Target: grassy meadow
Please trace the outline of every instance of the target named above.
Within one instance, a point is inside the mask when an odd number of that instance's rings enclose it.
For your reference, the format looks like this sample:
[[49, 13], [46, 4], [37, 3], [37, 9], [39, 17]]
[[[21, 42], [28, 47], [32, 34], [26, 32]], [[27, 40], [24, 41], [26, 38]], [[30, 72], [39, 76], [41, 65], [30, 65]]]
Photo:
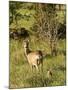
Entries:
[[[57, 43], [57, 56], [51, 56], [51, 55], [50, 51], [51, 52], [50, 48], [51, 49], [47, 39], [43, 40], [42, 39], [38, 40], [37, 39], [35, 36], [34, 30], [33, 32], [31, 28], [32, 27], [33, 27], [35, 20], [34, 16], [36, 11], [34, 7], [35, 7], [33, 3], [19, 3], [10, 1], [9, 3], [10, 8], [9, 12], [10, 16], [9, 18], [9, 22], [12, 21], [12, 23], [10, 23], [9, 28], [19, 28], [23, 27], [30, 32], [29, 36], [30, 34], [29, 46], [32, 51], [40, 50], [45, 52], [43, 53], [46, 54], [46, 57], [43, 58], [43, 74], [41, 71], [37, 72], [34, 68], [33, 73], [31, 70], [28, 62], [24, 54], [23, 41], [23, 39], [19, 40], [11, 39], [9, 41], [9, 48], [10, 48], [9, 52], [10, 58], [9, 57], [10, 66], [9, 64], [10, 69], [9, 74], [10, 78], [9, 76], [9, 88], [22, 88], [39, 87], [56, 86], [61, 86], [66, 85], [66, 41], [65, 37], [64, 39], [59, 39]], [[59, 23], [64, 24], [65, 16], [65, 9], [64, 11], [60, 10], [61, 11], [57, 11], [57, 19]], [[52, 71], [52, 77], [50, 78], [47, 77], [47, 73], [50, 68]], [[19, 8], [16, 6], [18, 3]], [[16, 17], [15, 19], [15, 15], [19, 15]], [[19, 4], [21, 4], [21, 8], [20, 6]], [[29, 7], [33, 7], [32, 9]]]
[[[66, 66], [65, 61], [66, 63], [65, 48], [65, 40], [60, 40], [58, 46], [58, 55], [53, 57], [54, 56], [47, 55], [49, 56], [46, 56], [43, 60], [43, 72], [42, 74], [40, 70], [40, 72], [36, 72], [36, 70], [35, 70], [32, 72], [30, 68], [27, 60], [24, 54], [23, 41], [22, 39], [22, 41], [10, 40], [10, 88], [18, 88], [31, 87], [35, 87], [50, 86], [59, 86], [59, 85], [61, 86], [66, 84]], [[36, 40], [35, 43], [32, 41], [30, 43], [30, 48], [34, 51], [39, 49], [44, 50], [45, 50], [46, 53], [49, 53], [50, 52], [50, 48], [48, 46], [46, 42], [40, 41], [37, 42]], [[47, 74], [48, 69], [51, 69], [52, 71], [52, 78], [48, 79]], [[42, 77], [43, 74], [43, 79]]]

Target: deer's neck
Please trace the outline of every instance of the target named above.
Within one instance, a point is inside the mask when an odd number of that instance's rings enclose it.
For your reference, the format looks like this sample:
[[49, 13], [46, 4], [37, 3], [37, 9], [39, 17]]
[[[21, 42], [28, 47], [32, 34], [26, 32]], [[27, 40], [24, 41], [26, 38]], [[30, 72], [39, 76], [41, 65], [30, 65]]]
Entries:
[[27, 48], [29, 47], [25, 48], [25, 54], [26, 56], [31, 52], [29, 48]]

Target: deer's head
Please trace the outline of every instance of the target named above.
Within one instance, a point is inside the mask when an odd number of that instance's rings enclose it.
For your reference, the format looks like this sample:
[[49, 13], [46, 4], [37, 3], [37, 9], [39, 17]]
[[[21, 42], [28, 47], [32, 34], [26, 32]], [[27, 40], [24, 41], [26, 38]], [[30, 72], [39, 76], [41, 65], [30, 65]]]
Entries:
[[24, 48], [28, 48], [29, 42], [29, 40], [24, 40]]

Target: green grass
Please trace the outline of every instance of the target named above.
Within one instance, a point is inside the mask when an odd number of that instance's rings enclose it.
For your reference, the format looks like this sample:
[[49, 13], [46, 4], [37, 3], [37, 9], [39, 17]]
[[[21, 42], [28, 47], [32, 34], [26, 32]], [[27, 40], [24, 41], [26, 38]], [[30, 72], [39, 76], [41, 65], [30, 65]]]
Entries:
[[[65, 66], [66, 62], [66, 43], [65, 45], [66, 41], [64, 40], [62, 40], [58, 41], [58, 45], [57, 43], [58, 49], [58, 55], [53, 57], [53, 56], [50, 55], [50, 46], [49, 48], [48, 40], [42, 41], [44, 40], [38, 41], [37, 41], [35, 37], [30, 35], [31, 41], [30, 39], [30, 44], [29, 44], [31, 49], [35, 51], [36, 50], [40, 50], [45, 52], [43, 53], [49, 54], [49, 55], [46, 56], [43, 60], [43, 73], [39, 72], [36, 72], [34, 69], [33, 74], [30, 68], [26, 58], [24, 54], [23, 43], [22, 41], [14, 40], [10, 40], [10, 67], [10, 81], [9, 79], [10, 84], [10, 88], [18, 88], [31, 87], [35, 87], [50, 86], [61, 86], [66, 84], [66, 64]], [[17, 13], [19, 13], [23, 15], [23, 17], [17, 21], [17, 25], [18, 24], [17, 26], [15, 21], [8, 27], [13, 28], [19, 28], [23, 27], [27, 29], [29, 31], [34, 34], [35, 33], [31, 30], [31, 26], [32, 28], [35, 21], [34, 17], [32, 16], [35, 14], [35, 10], [33, 9], [30, 10], [27, 8], [21, 8], [17, 10]], [[65, 12], [61, 11], [59, 11], [58, 10], [57, 15], [58, 22], [62, 23], [64, 22]], [[48, 69], [51, 69], [52, 71], [52, 78], [48, 79], [47, 74]], [[27, 4], [30, 5], [30, 3]], [[26, 3], [25, 6], [26, 7]], [[28, 17], [29, 16], [31, 17]]]
[[[66, 67], [65, 63], [66, 61], [65, 57], [66, 57], [64, 53], [62, 51], [65, 51], [65, 40], [62, 40], [58, 42], [58, 55], [53, 57], [52, 56], [48, 56], [43, 59], [43, 73], [40, 72], [42, 71], [38, 72], [34, 70], [32, 74], [32, 72], [27, 61], [26, 57], [24, 55], [23, 43], [22, 41], [10, 40], [10, 88], [17, 88], [32, 87], [36, 87], [51, 86], [61, 86], [66, 84]], [[34, 41], [37, 40], [32, 37], [31, 41], [30, 42], [30, 47], [32, 50], [36, 50], [41, 49], [43, 52], [43, 50], [48, 53], [50, 52], [50, 48], [49, 48], [48, 44], [42, 41]], [[47, 73], [48, 69], [52, 69], [52, 78], [48, 79], [47, 77]], [[43, 78], [42, 76], [43, 74]], [[61, 51], [61, 54], [60, 52]]]

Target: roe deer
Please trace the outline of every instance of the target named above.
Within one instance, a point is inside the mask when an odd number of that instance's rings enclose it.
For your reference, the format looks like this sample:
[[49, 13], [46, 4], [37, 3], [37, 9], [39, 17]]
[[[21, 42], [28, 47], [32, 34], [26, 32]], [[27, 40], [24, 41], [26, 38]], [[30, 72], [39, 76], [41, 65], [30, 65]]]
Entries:
[[43, 55], [41, 51], [39, 50], [35, 51], [31, 51], [29, 48], [29, 41], [24, 41], [24, 51], [29, 64], [31, 67], [31, 68], [35, 67], [38, 71], [38, 66], [41, 65], [41, 68], [43, 72], [43, 67], [42, 69], [43, 63]]

